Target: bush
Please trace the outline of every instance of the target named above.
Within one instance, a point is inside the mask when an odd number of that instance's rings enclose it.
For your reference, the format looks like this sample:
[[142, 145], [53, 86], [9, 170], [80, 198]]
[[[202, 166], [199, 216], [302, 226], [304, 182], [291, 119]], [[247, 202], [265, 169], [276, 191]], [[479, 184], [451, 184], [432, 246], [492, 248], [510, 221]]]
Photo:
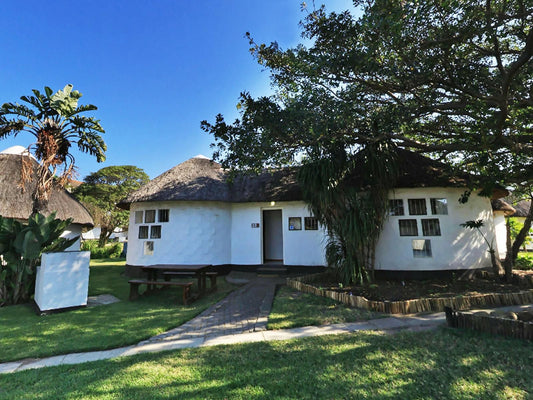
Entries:
[[118, 258], [122, 253], [123, 248], [123, 244], [119, 242], [112, 243], [107, 245], [103, 248], [98, 247], [98, 240], [86, 240], [82, 243], [81, 250], [82, 250], [91, 252], [90, 259], [114, 258]]
[[525, 255], [519, 254], [515, 263], [514, 268], [520, 270], [533, 270], [533, 256], [531, 255]]

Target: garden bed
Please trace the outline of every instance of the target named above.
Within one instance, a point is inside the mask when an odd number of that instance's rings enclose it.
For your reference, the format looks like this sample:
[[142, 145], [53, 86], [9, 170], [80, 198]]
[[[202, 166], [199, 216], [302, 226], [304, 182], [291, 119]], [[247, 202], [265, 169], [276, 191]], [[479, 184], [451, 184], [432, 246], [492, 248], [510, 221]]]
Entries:
[[473, 307], [514, 305], [533, 303], [533, 289], [516, 284], [509, 284], [488, 279], [460, 280], [393, 281], [377, 281], [376, 284], [348, 287], [340, 287], [331, 279], [331, 275], [325, 273], [296, 278], [288, 278], [287, 285], [303, 292], [331, 298], [351, 306], [379, 312], [408, 314], [412, 313], [432, 311], [438, 312], [443, 311], [445, 307], [450, 307], [456, 310], [464, 310]]

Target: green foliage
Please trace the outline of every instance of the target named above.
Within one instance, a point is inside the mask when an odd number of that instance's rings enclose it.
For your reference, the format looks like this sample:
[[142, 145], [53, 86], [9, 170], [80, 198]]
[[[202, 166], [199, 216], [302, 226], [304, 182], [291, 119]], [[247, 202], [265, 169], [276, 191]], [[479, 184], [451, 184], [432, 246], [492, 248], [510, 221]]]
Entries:
[[515, 262], [514, 267], [515, 269], [524, 270], [533, 270], [533, 253], [529, 253], [523, 252], [524, 253], [519, 253]]
[[[37, 176], [37, 185], [33, 194], [34, 200], [33, 213], [44, 209], [57, 172], [61, 168], [60, 183], [64, 184], [74, 171], [74, 157], [71, 153], [71, 146], [76, 144], [80, 151], [84, 152], [96, 157], [98, 162], [105, 162], [105, 152], [107, 148], [100, 134], [105, 132], [97, 119], [80, 114], [98, 109], [93, 105], [78, 105], [78, 101], [83, 96], [69, 84], [55, 93], [49, 87], [45, 87], [44, 94], [33, 88], [33, 96], [22, 96], [21, 100], [27, 104], [9, 103], [4, 103], [0, 109], [0, 140], [9, 136], [15, 136], [24, 131], [34, 136], [35, 142], [27, 148], [32, 151], [40, 165]], [[35, 178], [23, 173], [23, 181]]]
[[86, 240], [82, 242], [81, 249], [85, 251], [91, 251], [90, 259], [104, 259], [108, 258], [112, 259], [120, 257], [122, 253], [123, 248], [123, 244], [119, 242], [115, 242], [107, 245], [104, 247], [99, 247], [99, 244], [97, 240]]
[[[513, 217], [509, 217], [507, 223], [508, 229], [510, 229], [510, 235], [512, 240], [515, 241], [519, 233], [523, 228], [524, 224], [519, 221], [515, 218]], [[533, 238], [529, 235], [524, 238], [522, 245], [526, 245], [531, 243], [532, 239]]]
[[29, 301], [34, 287], [35, 275], [35, 267], [40, 264], [40, 257], [43, 252], [58, 252], [70, 247], [78, 238], [67, 239], [59, 237], [71, 223], [72, 219], [66, 220], [55, 219], [55, 212], [46, 217], [41, 214], [35, 214], [30, 217], [27, 223], [23, 223], [14, 219], [0, 217], [0, 255], [2, 259], [0, 266], [0, 306], [25, 302]]
[[84, 203], [90, 212], [97, 226], [101, 228], [99, 246], [103, 248], [116, 227], [127, 227], [129, 219], [129, 211], [118, 208], [116, 205], [133, 191], [137, 189], [149, 181], [148, 175], [140, 168], [133, 166], [125, 165], [127, 166], [112, 166], [103, 168], [96, 172], [90, 174], [84, 179], [84, 183], [74, 190], [74, 194], [77, 199]]

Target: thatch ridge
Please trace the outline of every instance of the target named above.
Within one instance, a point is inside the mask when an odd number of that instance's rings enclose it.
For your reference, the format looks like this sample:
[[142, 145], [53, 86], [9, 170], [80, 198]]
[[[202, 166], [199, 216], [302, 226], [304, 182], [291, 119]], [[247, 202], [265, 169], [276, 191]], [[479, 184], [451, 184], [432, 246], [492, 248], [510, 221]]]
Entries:
[[516, 212], [515, 208], [513, 208], [510, 204], [506, 202], [501, 199], [493, 199], [495, 200], [491, 200], [491, 203], [493, 211], [501, 211], [503, 212], [505, 216], [510, 216]]
[[[37, 167], [37, 163], [32, 157], [14, 154], [0, 154], [0, 216], [25, 220], [32, 214], [32, 194], [36, 184], [35, 180], [26, 183], [23, 189], [21, 183], [21, 168], [23, 157], [30, 159], [33, 164], [35, 173]], [[92, 218], [86, 208], [64, 189], [58, 186], [52, 189], [47, 207], [41, 212], [47, 216], [54, 211], [56, 212], [56, 217], [62, 219], [72, 218], [74, 223], [90, 227], [94, 225]]]
[[531, 204], [531, 200], [523, 200], [521, 201], [520, 201], [514, 205], [513, 206], [516, 211], [515, 212], [512, 216], [515, 217], [527, 217]]

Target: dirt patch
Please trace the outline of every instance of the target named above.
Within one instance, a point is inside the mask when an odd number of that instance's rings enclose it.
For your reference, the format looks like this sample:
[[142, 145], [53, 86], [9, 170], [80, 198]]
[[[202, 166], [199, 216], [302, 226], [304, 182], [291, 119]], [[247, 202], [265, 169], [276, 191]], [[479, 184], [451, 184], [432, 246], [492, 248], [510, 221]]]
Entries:
[[424, 298], [440, 298], [495, 293], [507, 293], [518, 292], [525, 289], [518, 285], [495, 281], [480, 279], [466, 281], [460, 280], [435, 280], [413, 281], [377, 281], [373, 284], [359, 286], [345, 287], [340, 287], [336, 284], [329, 282], [314, 282], [313, 284], [322, 288], [336, 291], [350, 293], [357, 296], [362, 296], [369, 300], [382, 301], [395, 301], [410, 300]]

